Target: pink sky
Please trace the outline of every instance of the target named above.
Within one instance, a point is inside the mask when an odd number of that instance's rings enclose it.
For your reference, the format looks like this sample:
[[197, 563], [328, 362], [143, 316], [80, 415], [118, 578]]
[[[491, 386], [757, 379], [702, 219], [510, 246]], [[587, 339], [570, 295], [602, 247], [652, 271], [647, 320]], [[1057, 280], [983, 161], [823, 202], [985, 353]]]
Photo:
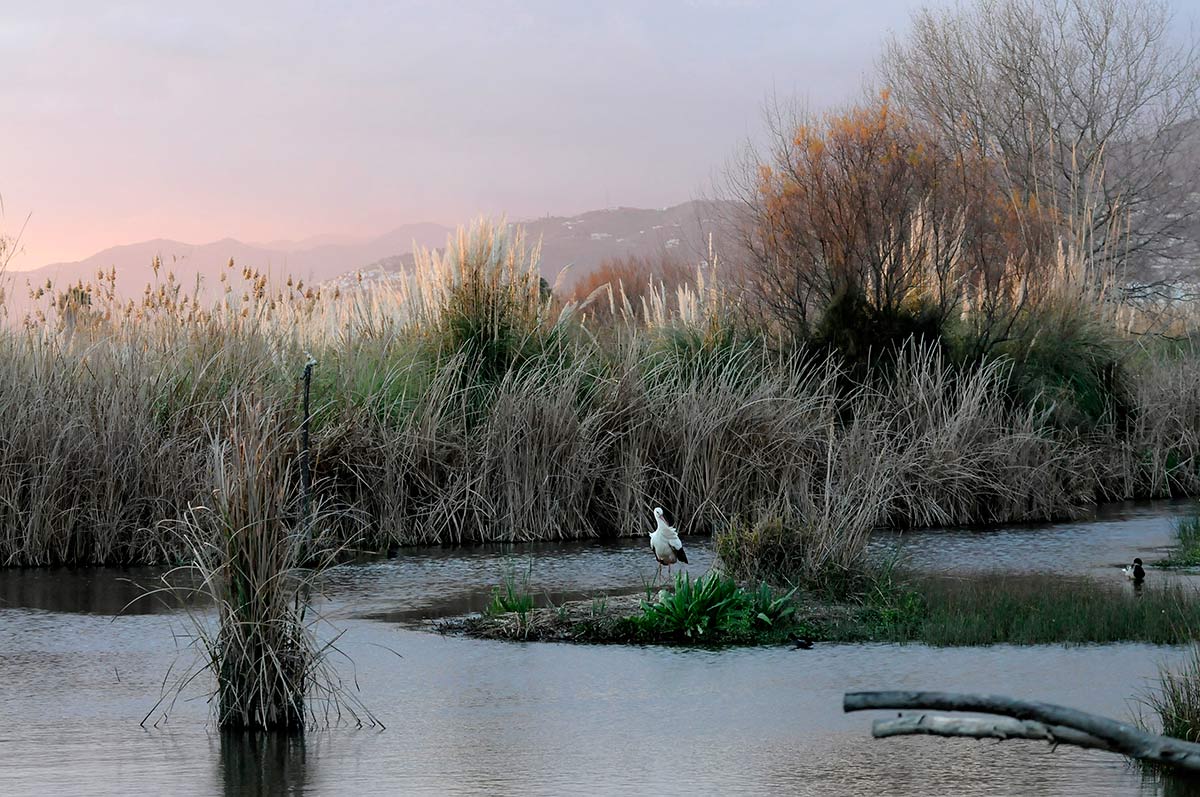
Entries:
[[484, 211], [518, 218], [620, 205], [663, 206], [698, 196], [736, 146], [759, 129], [761, 104], [771, 91], [825, 105], [855, 96], [888, 29], [902, 29], [916, 1], [766, 2], [719, 0], [684, 2], [301, 2], [107, 3], [46, 1], [8, 4], [0, 20], [0, 188], [5, 210], [0, 229], [12, 235], [29, 216], [16, 269], [82, 258], [109, 246], [160, 237], [199, 243], [230, 236], [251, 242], [327, 233], [376, 234], [410, 221], [456, 223]]

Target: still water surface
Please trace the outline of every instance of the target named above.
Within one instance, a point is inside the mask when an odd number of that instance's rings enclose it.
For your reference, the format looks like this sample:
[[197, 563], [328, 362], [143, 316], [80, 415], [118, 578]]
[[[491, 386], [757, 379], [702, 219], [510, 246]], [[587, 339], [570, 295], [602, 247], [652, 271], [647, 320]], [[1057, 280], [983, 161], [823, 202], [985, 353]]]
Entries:
[[[782, 648], [717, 651], [487, 642], [437, 636], [420, 627], [421, 619], [481, 608], [506, 562], [530, 571], [533, 588], [549, 597], [638, 591], [654, 566], [641, 540], [615, 543], [529, 546], [507, 552], [496, 549], [406, 551], [394, 559], [338, 568], [328, 579], [326, 611], [345, 632], [339, 644], [354, 662], [337, 662], [344, 676], [358, 679], [362, 701], [389, 726], [386, 731], [333, 728], [294, 742], [223, 737], [213, 730], [199, 683], [157, 729], [137, 725], [154, 703], [167, 672], [192, 665], [186, 618], [169, 606], [143, 601], [117, 615], [158, 573], [107, 569], [0, 571], [0, 795], [151, 794], [829, 794], [1162, 794], [1162, 786], [1146, 781], [1118, 757], [1035, 744], [869, 738], [870, 714], [842, 715], [842, 692], [875, 687], [1003, 692], [1127, 718], [1160, 665], [1179, 661], [1183, 650], [1139, 645], [933, 649], [915, 645], [819, 645], [809, 652]], [[911, 567], [942, 572], [1000, 571], [1086, 573], [1117, 579], [1115, 565], [1170, 543], [1171, 516], [1189, 508], [1180, 504], [1116, 508], [1083, 522], [1028, 529], [881, 535], [876, 544], [885, 553], [899, 541]], [[706, 539], [688, 540], [695, 573], [712, 562]]]

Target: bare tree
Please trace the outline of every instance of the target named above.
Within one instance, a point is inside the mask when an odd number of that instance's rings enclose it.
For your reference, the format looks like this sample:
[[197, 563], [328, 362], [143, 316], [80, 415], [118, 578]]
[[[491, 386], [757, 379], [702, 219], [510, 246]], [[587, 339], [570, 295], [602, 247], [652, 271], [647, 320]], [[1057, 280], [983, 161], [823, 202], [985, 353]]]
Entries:
[[1189, 137], [1200, 135], [1196, 118], [1200, 79], [1200, 53], [1194, 36], [1181, 37], [1163, 0], [972, 0], [945, 10], [922, 9], [913, 16], [911, 33], [888, 42], [880, 63], [881, 76], [899, 102], [915, 116], [935, 126], [963, 152], [981, 148], [1004, 163], [1015, 188], [1055, 206], [1076, 242], [1108, 262], [1127, 258], [1137, 268], [1181, 253], [1179, 235], [1198, 211], [1187, 197], [1200, 173], [1200, 158], [1185, 159], [1182, 150]]

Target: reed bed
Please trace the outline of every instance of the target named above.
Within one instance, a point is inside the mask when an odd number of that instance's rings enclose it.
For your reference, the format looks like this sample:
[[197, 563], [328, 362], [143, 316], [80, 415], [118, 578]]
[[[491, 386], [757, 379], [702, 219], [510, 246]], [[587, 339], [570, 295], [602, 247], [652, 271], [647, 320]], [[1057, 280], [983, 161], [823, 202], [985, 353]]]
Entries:
[[0, 415], [0, 561], [4, 565], [176, 562], [200, 555], [173, 520], [208, 500], [213, 463], [208, 440], [227, 431], [236, 397], [250, 395], [278, 428], [299, 429], [299, 372], [310, 351], [321, 363], [314, 380], [313, 461], [321, 504], [336, 514], [329, 527], [338, 540], [373, 550], [409, 545], [604, 537], [645, 533], [649, 506], [666, 505], [685, 534], [716, 533], [748, 546], [743, 561], [775, 554], [803, 579], [857, 568], [870, 530], [879, 525], [910, 526], [1038, 520], [1063, 516], [1097, 499], [1200, 491], [1200, 359], [1190, 350], [1145, 352], [1130, 362], [1130, 409], [1120, 418], [1104, 404], [1086, 430], [1061, 422], [1063, 398], [1029, 391], [1030, 358], [1024, 355], [963, 362], [936, 345], [910, 343], [884, 371], [850, 370], [836, 353], [785, 345], [748, 323], [736, 297], [721, 289], [714, 263], [703, 264], [694, 283], [641, 292], [642, 307], [602, 331], [588, 327], [586, 307], [558, 301], [537, 274], [537, 250], [501, 226], [482, 223], [454, 238], [443, 253], [420, 253], [416, 268], [367, 289], [274, 285], [251, 269], [228, 268], [216, 299], [186, 293], [169, 277], [131, 304], [92, 286], [43, 290], [45, 313], [0, 328]]
[[1200, 608], [1195, 590], [1181, 585], [1161, 584], [1135, 591], [1128, 587], [1123, 589], [1089, 578], [1066, 578], [1054, 575], [978, 575], [966, 578], [904, 576], [893, 571], [875, 575], [869, 589], [854, 597], [858, 603], [839, 616], [817, 619], [807, 631], [813, 638], [835, 641], [861, 641], [914, 642], [935, 646], [1070, 644], [1100, 644], [1129, 641], [1163, 645], [1191, 643]]

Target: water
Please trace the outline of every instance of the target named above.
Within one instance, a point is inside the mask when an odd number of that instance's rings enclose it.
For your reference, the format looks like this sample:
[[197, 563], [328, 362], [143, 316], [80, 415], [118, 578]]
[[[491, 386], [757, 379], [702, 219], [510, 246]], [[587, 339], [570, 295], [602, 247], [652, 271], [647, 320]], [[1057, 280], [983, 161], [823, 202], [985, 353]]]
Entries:
[[1196, 502], [1183, 500], [1108, 505], [1093, 511], [1090, 516], [1072, 523], [1044, 524], [983, 529], [942, 529], [914, 532], [888, 532], [877, 534], [872, 544], [876, 553], [882, 555], [898, 550], [905, 565], [923, 572], [952, 573], [987, 572], [1032, 573], [1062, 573], [1112, 578], [1117, 568], [1130, 564], [1135, 556], [1148, 561], [1164, 558], [1174, 541], [1174, 518], [1196, 511]]
[[[1160, 664], [1178, 662], [1182, 650], [1138, 645], [930, 649], [922, 646], [820, 645], [807, 652], [781, 648], [720, 651], [502, 643], [443, 637], [420, 628], [422, 618], [480, 608], [502, 569], [512, 563], [521, 573], [532, 555], [532, 586], [551, 599], [579, 593], [639, 591], [655, 569], [642, 540], [615, 543], [529, 546], [514, 554], [497, 549], [411, 551], [391, 560], [339, 568], [328, 578], [326, 611], [345, 632], [339, 646], [350, 656], [361, 698], [389, 727], [384, 731], [337, 728], [296, 741], [223, 737], [213, 729], [199, 683], [175, 704], [166, 723], [145, 731], [137, 725], [154, 703], [168, 670], [184, 671], [194, 662], [185, 615], [160, 603], [140, 603], [113, 617], [158, 571], [36, 570], [0, 571], [0, 795], [126, 794], [132, 789], [164, 794], [767, 794], [1160, 794], [1116, 756], [1022, 742], [869, 738], [871, 714], [842, 715], [844, 691], [881, 688], [988, 691], [1062, 703], [1113, 716], [1129, 716], [1129, 699], [1149, 684]], [[1169, 542], [1171, 506], [1123, 508], [1084, 523], [1025, 530], [920, 533], [903, 538], [909, 560], [932, 569], [1093, 572]], [[687, 540], [694, 573], [712, 560], [705, 540]]]

